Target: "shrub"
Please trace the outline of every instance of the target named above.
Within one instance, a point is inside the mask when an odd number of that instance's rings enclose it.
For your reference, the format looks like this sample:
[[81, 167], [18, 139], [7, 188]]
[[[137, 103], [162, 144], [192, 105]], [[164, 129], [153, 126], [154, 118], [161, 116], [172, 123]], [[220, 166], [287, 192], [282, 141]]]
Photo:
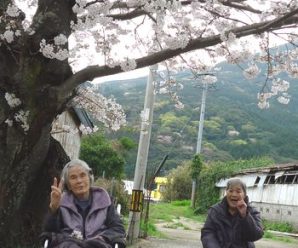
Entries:
[[181, 200], [190, 199], [191, 193], [192, 182], [191, 173], [191, 167], [190, 162], [185, 162], [185, 163], [181, 165], [176, 168], [171, 170], [167, 178], [167, 186], [163, 194], [163, 196], [164, 200], [168, 201]]
[[128, 214], [129, 210], [130, 197], [124, 187], [124, 183], [122, 181], [118, 180], [110, 180], [102, 178], [100, 178], [96, 180], [95, 185], [103, 188], [106, 189], [112, 198], [115, 205], [115, 208], [119, 203], [121, 206], [121, 214], [124, 215]]

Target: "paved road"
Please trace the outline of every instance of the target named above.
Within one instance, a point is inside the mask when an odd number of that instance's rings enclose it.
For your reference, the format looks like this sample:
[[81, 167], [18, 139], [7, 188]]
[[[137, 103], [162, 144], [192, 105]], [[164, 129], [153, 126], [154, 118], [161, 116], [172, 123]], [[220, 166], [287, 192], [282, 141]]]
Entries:
[[[131, 248], [193, 248], [203, 248], [200, 239], [200, 234], [201, 224], [191, 220], [183, 218], [175, 221], [180, 224], [178, 225], [165, 223], [161, 223], [157, 225], [157, 229], [164, 234], [166, 238], [154, 238], [150, 237], [145, 240], [143, 239], [139, 242], [132, 246], [128, 246]], [[263, 239], [256, 242], [256, 248], [298, 248], [298, 240], [294, 243], [287, 243], [278, 241]], [[172, 228], [178, 226], [178, 228]]]

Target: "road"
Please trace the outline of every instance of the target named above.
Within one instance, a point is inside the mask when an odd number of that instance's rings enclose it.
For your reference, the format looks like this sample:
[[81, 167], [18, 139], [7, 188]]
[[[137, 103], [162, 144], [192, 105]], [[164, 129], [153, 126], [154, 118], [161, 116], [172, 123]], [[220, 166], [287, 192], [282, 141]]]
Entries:
[[[137, 244], [128, 247], [133, 248], [188, 248], [203, 248], [200, 239], [200, 230], [202, 226], [201, 224], [189, 219], [183, 218], [178, 220], [177, 220], [170, 224], [168, 223], [158, 223], [157, 228], [166, 238], [156, 238], [150, 237], [146, 239], [142, 239]], [[263, 239], [255, 242], [256, 248], [298, 248], [298, 239], [290, 243], [284, 242], [268, 239]]]

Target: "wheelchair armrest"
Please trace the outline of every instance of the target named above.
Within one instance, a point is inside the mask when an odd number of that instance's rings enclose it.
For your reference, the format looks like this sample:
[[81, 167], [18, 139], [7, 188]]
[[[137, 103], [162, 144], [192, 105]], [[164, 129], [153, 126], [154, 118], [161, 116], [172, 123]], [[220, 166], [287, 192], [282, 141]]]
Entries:
[[43, 248], [48, 248], [49, 242], [49, 240], [47, 239], [44, 241]]

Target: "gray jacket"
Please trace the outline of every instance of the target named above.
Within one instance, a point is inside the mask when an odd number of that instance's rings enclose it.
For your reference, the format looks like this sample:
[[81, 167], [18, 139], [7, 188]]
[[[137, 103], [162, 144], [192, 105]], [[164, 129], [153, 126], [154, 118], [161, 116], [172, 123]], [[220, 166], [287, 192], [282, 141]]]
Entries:
[[226, 196], [221, 202], [216, 204], [209, 209], [207, 219], [201, 232], [201, 240], [204, 248], [254, 248], [255, 246], [253, 242], [259, 239], [263, 236], [263, 230], [261, 222], [260, 213], [256, 209], [252, 207], [248, 204], [247, 212], [247, 216], [245, 218], [241, 218], [239, 214], [235, 216], [231, 216], [228, 210], [228, 206]]
[[69, 192], [64, 192], [61, 201], [59, 211], [53, 215], [49, 215], [45, 223], [44, 231], [49, 232], [55, 232], [65, 234], [66, 236], [74, 234], [74, 232], [84, 234], [84, 239], [87, 240], [91, 239], [98, 235], [104, 237], [107, 242], [112, 243], [116, 238], [125, 238], [125, 230], [119, 215], [116, 212], [109, 195], [104, 189], [97, 187], [91, 187], [91, 199], [92, 199], [89, 211], [84, 217], [79, 213], [78, 208], [75, 203], [75, 198], [73, 194]]

